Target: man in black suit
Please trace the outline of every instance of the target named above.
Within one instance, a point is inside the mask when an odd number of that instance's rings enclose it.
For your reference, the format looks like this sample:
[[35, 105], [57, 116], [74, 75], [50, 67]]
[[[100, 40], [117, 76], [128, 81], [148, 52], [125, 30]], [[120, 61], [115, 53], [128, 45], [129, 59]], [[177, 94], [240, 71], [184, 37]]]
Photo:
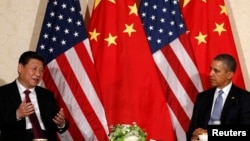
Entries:
[[[67, 130], [68, 124], [65, 118], [64, 113], [62, 108], [59, 108], [52, 92], [44, 88], [37, 86], [42, 78], [44, 69], [44, 60], [42, 56], [35, 52], [31, 51], [27, 51], [22, 54], [19, 59], [18, 70], [18, 75], [17, 79], [13, 82], [0, 87], [0, 129], [1, 133], [0, 137], [0, 141], [31, 141], [34, 137], [32, 127], [29, 116], [34, 113], [37, 115], [43, 133], [48, 141], [57, 141], [57, 132], [62, 133]], [[26, 100], [24, 92], [25, 90], [29, 90], [30, 92], [29, 96], [31, 100], [31, 103]]]
[[[209, 78], [210, 76], [210, 83], [214, 87], [198, 94], [194, 106], [193, 113], [187, 134], [187, 140], [198, 140], [198, 135], [207, 132], [207, 126], [210, 125], [241, 125], [245, 124], [250, 125], [250, 94], [249, 92], [238, 87], [232, 83], [232, 79], [236, 70], [236, 61], [231, 55], [227, 54], [220, 54], [214, 58], [211, 64]], [[215, 102], [219, 94], [218, 93], [219, 89], [223, 91], [222, 96], [222, 112], [217, 113], [217, 115], [213, 114]]]

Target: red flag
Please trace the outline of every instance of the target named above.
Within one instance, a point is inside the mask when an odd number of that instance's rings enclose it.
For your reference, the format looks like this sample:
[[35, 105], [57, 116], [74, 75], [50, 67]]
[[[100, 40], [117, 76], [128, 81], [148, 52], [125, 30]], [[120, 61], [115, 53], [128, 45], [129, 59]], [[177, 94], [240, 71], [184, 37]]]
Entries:
[[62, 140], [71, 141], [93, 141], [97, 140], [104, 141], [108, 141], [108, 128], [103, 107], [101, 101], [99, 87], [96, 76], [92, 55], [86, 30], [85, 30], [83, 18], [80, 11], [81, 11], [79, 0], [61, 0], [59, 1], [48, 1], [48, 3], [37, 48], [38, 52], [43, 55], [46, 61], [46, 67], [43, 80], [46, 87], [54, 92], [57, 99], [60, 103], [60, 106], [63, 107], [66, 117], [69, 122], [69, 130], [58, 137]]
[[226, 6], [223, 0], [195, 0], [191, 1], [185, 0], [184, 1], [182, 8], [183, 17], [188, 29], [189, 36], [190, 38], [197, 62], [197, 66], [201, 76], [204, 88], [205, 89], [209, 88], [210, 86], [208, 75], [210, 70], [209, 67], [212, 60], [215, 56], [221, 53], [226, 53], [230, 54], [235, 57], [238, 64], [237, 70], [234, 77], [233, 82], [240, 87], [245, 88], [245, 86], [243, 78], [240, 64], [234, 40], [232, 33], [227, 11]]
[[131, 124], [134, 122], [147, 132], [148, 136], [148, 139], [170, 141], [175, 139], [169, 113], [158, 73], [151, 54], [137, 9], [136, 2], [133, 0], [120, 0], [118, 1], [96, 0], [89, 26], [90, 41], [96, 68], [98, 73], [98, 77], [100, 84], [104, 107], [108, 123], [109, 126], [117, 124]]
[[186, 33], [186, 29], [181, 14], [179, 7], [178, 1], [174, 0], [169, 0], [165, 1], [159, 0], [141, 0], [140, 13], [150, 46], [154, 60], [161, 74], [165, 90], [165, 94], [167, 101], [168, 106], [171, 112], [172, 123], [174, 127], [175, 133], [178, 141], [186, 141], [186, 132], [188, 129], [189, 123], [192, 115], [193, 105], [197, 93], [203, 89], [201, 81], [199, 75], [198, 70], [196, 67], [195, 60], [192, 48], [188, 37]]

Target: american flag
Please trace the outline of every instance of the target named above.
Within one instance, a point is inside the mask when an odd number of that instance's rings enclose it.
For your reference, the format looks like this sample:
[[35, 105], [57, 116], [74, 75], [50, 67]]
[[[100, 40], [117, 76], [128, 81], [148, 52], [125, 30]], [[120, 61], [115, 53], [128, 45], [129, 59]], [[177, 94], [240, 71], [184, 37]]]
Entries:
[[107, 122], [105, 116], [104, 110], [99, 97], [99, 86], [97, 80], [91, 51], [84, 25], [83, 17], [81, 11], [79, 0], [49, 0], [46, 11], [37, 47], [37, 51], [46, 59], [46, 66], [43, 81], [43, 85], [54, 92], [57, 99], [61, 107], [63, 107], [66, 117], [69, 122], [69, 128], [67, 132], [58, 136], [62, 140], [69, 141], [73, 140], [82, 141], [108, 140], [107, 136], [108, 132]]
[[143, 24], [151, 50], [154, 60], [159, 70], [162, 77], [162, 83], [165, 87], [165, 96], [167, 100], [168, 107], [170, 110], [172, 122], [175, 132], [178, 141], [186, 141], [186, 134], [192, 114], [193, 104], [195, 100], [197, 93], [203, 89], [198, 70], [197, 70], [192, 48], [191, 48], [189, 40], [187, 36], [185, 27], [179, 7], [179, 4], [177, 0], [142, 0], [140, 7], [140, 13]]

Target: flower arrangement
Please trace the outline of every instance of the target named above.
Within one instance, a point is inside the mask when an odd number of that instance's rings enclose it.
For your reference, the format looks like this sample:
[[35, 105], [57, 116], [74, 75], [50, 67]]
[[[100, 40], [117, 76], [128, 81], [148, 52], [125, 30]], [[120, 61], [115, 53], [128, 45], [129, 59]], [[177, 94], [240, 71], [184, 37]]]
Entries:
[[109, 136], [110, 141], [146, 141], [147, 134], [138, 126], [134, 123], [132, 125], [130, 124], [117, 124], [116, 126], [112, 126], [111, 129], [111, 134]]

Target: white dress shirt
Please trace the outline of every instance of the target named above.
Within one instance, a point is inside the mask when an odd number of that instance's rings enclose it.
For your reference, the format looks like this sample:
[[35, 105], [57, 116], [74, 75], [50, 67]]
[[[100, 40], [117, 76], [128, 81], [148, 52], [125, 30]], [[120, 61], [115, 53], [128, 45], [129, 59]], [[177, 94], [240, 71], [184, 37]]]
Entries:
[[[30, 94], [29, 96], [32, 104], [34, 105], [35, 110], [35, 114], [36, 114], [39, 121], [40, 125], [43, 131], [44, 129], [45, 131], [45, 128], [40, 116], [40, 111], [38, 106], [37, 97], [36, 93], [34, 88], [30, 89], [29, 89], [31, 93]], [[21, 97], [22, 102], [25, 98], [25, 96], [24, 92], [26, 89], [25, 87], [21, 85], [21, 84], [17, 79], [16, 82], [18, 87], [19, 93]], [[32, 125], [28, 117], [25, 118], [26, 122], [26, 129], [31, 129], [32, 127]]]

